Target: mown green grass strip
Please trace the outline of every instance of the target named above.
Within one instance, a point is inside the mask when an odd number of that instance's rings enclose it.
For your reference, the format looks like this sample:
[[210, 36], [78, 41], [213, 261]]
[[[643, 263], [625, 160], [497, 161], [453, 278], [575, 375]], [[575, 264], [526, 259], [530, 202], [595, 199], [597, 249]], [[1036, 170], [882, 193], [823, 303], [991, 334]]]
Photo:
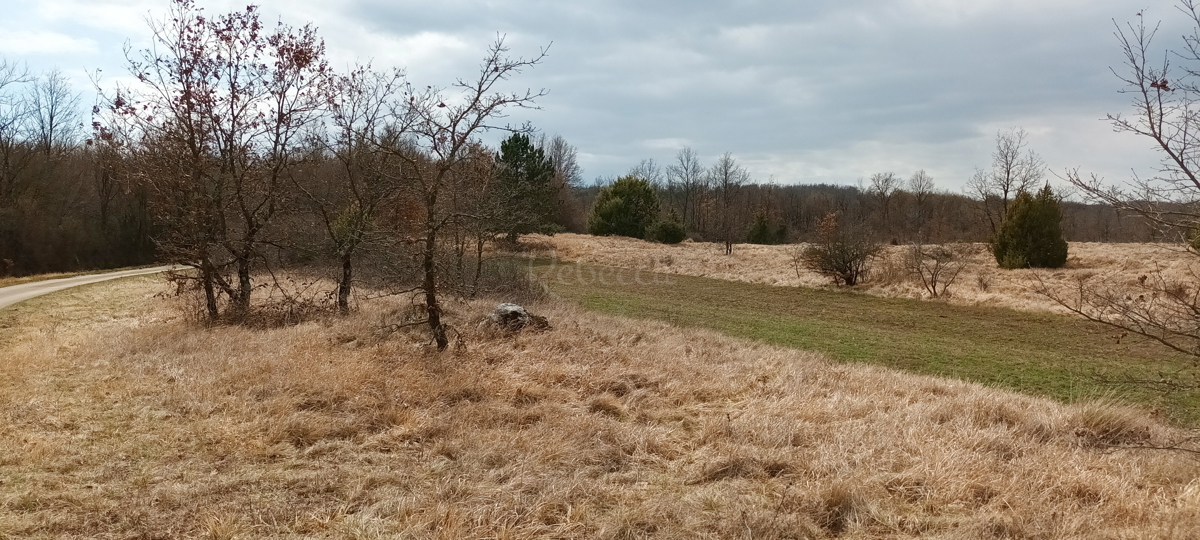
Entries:
[[876, 297], [851, 291], [772, 286], [607, 267], [536, 261], [532, 269], [553, 293], [593, 310], [613, 315], [663, 320], [682, 326], [709, 328], [730, 335], [798, 349], [820, 351], [839, 361], [870, 363], [925, 374], [963, 379], [1067, 401], [1099, 398], [1118, 398], [1163, 411], [1180, 423], [1200, 425], [1200, 391], [1178, 391], [1167, 394], [1138, 385], [1106, 382], [1151, 377], [1193, 365], [1191, 359], [1157, 344], [1128, 337], [1118, 341], [1115, 329], [1065, 316], [998, 308], [954, 305], [943, 302]]

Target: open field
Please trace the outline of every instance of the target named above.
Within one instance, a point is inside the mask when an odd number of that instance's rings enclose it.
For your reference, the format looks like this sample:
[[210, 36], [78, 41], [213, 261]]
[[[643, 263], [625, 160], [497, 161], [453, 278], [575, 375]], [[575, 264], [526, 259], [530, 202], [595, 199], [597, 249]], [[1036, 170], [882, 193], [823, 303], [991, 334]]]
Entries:
[[359, 314], [271, 330], [196, 327], [170, 302], [151, 298], [166, 287], [151, 277], [92, 285], [29, 301], [0, 313], [0, 533], [8, 537], [201, 538], [311, 537], [362, 538], [1013, 538], [1180, 538], [1200, 535], [1200, 462], [1177, 452], [1112, 450], [1111, 445], [1166, 443], [1187, 436], [1144, 413], [1106, 404], [1067, 405], [957, 381], [904, 374], [877, 367], [831, 363], [822, 356], [729, 338], [711, 332], [591, 314], [561, 303], [535, 307], [555, 325], [551, 331], [510, 337], [474, 327], [488, 304], [456, 304], [451, 315], [466, 345], [441, 355], [431, 352], [422, 333], [381, 336], [375, 329], [403, 313], [403, 302], [372, 301]]
[[[1171, 245], [1148, 244], [1070, 243], [1067, 267], [1053, 270], [1000, 270], [984, 244], [972, 245], [974, 253], [951, 289], [947, 301], [954, 304], [1005, 307], [1023, 310], [1065, 312], [1059, 305], [1034, 291], [1039, 279], [1054, 289], [1068, 294], [1077, 287], [1079, 279], [1104, 280], [1117, 286], [1133, 286], [1139, 277], [1160, 270], [1170, 278], [1191, 278], [1190, 267], [1200, 259]], [[725, 255], [721, 244], [689, 242], [673, 246], [621, 237], [599, 237], [571, 234], [559, 234], [551, 237], [538, 236], [527, 239], [528, 244], [549, 248], [547, 255], [566, 261], [648, 270], [656, 272], [782, 286], [831, 287], [829, 279], [807, 270], [797, 273], [793, 261], [794, 245], [769, 246], [745, 244], [736, 245], [732, 256]], [[903, 275], [900, 261], [906, 246], [887, 246], [883, 258], [876, 262], [873, 279], [856, 290], [878, 296], [908, 298], [924, 298], [929, 296], [919, 283]]]
[[554, 294], [600, 313], [665, 321], [678, 325], [711, 329], [724, 334], [791, 348], [821, 352], [838, 361], [867, 363], [919, 373], [963, 379], [1067, 401], [1086, 400], [1119, 392], [1121, 398], [1161, 412], [1187, 425], [1200, 424], [1200, 391], [1186, 390], [1164, 393], [1142, 385], [1112, 384], [1132, 378], [1142, 379], [1193, 367], [1193, 359], [1150, 341], [1124, 336], [1108, 327], [1059, 314], [875, 296], [807, 287], [787, 287], [578, 264], [556, 264], [541, 259], [532, 268]]

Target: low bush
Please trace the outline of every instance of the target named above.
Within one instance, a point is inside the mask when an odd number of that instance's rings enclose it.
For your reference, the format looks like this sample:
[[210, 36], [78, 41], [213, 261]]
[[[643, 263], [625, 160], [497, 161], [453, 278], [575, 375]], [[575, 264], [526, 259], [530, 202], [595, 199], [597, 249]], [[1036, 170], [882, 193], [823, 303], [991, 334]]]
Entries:
[[934, 298], [946, 296], [954, 282], [965, 266], [970, 256], [970, 251], [961, 245], [953, 247], [937, 246], [929, 246], [913, 243], [905, 253], [904, 263], [906, 270], [917, 279], [929, 294]]
[[665, 244], [677, 244], [686, 239], [686, 230], [680, 218], [673, 209], [668, 215], [666, 219], [658, 222], [651, 228], [650, 237], [654, 241]]
[[614, 235], [645, 239], [649, 230], [659, 213], [659, 201], [653, 187], [647, 180], [633, 176], [627, 176], [619, 179], [610, 186], [601, 190], [597, 198], [588, 221], [588, 232], [593, 235], [600, 236]]
[[830, 213], [824, 217], [818, 227], [818, 235], [815, 241], [806, 247], [798, 248], [793, 257], [793, 261], [798, 275], [803, 268], [831, 278], [837, 286], [853, 286], [866, 281], [871, 263], [880, 251], [880, 245], [870, 239], [858, 229], [844, 227], [839, 224], [839, 217], [837, 213]]

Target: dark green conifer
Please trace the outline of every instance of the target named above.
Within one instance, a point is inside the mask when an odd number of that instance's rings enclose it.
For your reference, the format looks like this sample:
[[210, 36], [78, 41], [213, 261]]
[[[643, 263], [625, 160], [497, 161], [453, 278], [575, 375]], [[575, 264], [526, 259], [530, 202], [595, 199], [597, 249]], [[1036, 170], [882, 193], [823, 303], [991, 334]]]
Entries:
[[616, 235], [644, 239], [659, 214], [659, 201], [653, 187], [647, 180], [634, 176], [624, 176], [600, 191], [588, 221], [588, 229], [590, 234], [601, 236]]
[[516, 133], [500, 143], [500, 152], [496, 159], [496, 196], [497, 206], [494, 213], [492, 229], [497, 233], [506, 234], [509, 241], [515, 242], [519, 235], [535, 233], [552, 234], [561, 230], [557, 223], [557, 195], [553, 181], [555, 171], [553, 163], [525, 134]]
[[1068, 246], [1062, 231], [1062, 211], [1059, 199], [1047, 184], [1036, 196], [1023, 191], [1017, 194], [1010, 206], [1003, 223], [992, 243], [993, 255], [1002, 268], [1057, 268], [1063, 266], [1067, 260]]

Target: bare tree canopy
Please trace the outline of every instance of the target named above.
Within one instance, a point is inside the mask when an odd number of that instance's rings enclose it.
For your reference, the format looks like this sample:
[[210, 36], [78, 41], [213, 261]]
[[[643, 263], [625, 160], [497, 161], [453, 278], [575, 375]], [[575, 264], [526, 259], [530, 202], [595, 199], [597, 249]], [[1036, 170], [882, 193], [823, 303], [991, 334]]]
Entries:
[[681, 209], [682, 221], [685, 227], [695, 230], [705, 230], [705, 223], [701, 216], [702, 209], [701, 200], [702, 193], [706, 187], [705, 171], [696, 153], [689, 147], [685, 147], [676, 153], [676, 162], [667, 168], [668, 193], [671, 199], [678, 199], [677, 204]]
[[888, 224], [889, 211], [892, 201], [897, 192], [902, 186], [903, 181], [894, 172], [872, 174], [867, 191], [875, 198], [881, 209], [881, 215], [884, 226]]
[[643, 179], [647, 181], [656, 188], [662, 186], [664, 178], [663, 169], [654, 159], [644, 159], [626, 173], [626, 175]]
[[583, 171], [578, 162], [578, 150], [559, 135], [548, 137], [542, 134], [539, 138], [538, 145], [553, 164], [555, 169], [554, 188], [557, 199], [557, 222], [565, 231], [580, 233], [586, 231], [586, 213], [578, 199], [576, 191], [583, 187]]
[[925, 242], [925, 237], [928, 233], [925, 228], [929, 215], [929, 203], [934, 191], [934, 183], [932, 177], [923, 169], [917, 171], [909, 178], [907, 186], [913, 198], [915, 227], [920, 240]]
[[997, 132], [995, 149], [992, 155], [992, 167], [988, 170], [978, 169], [968, 183], [966, 189], [967, 193], [979, 202], [981, 211], [993, 234], [997, 232], [1004, 219], [1012, 199], [1022, 191], [1029, 192], [1045, 179], [1046, 167], [1040, 156], [1028, 148], [1027, 133], [1022, 129]]
[[529, 132], [529, 126], [514, 127], [497, 124], [510, 108], [536, 108], [535, 102], [545, 91], [506, 92], [498, 88], [501, 83], [540, 63], [546, 56], [545, 50], [530, 58], [510, 57], [502, 35], [490, 47], [475, 77], [458, 81], [448, 89], [430, 86], [422, 88], [408, 84], [393, 114], [397, 117], [396, 131], [402, 135], [393, 140], [387, 152], [404, 163], [402, 179], [413, 188], [423, 209], [416, 220], [422, 279], [420, 289], [423, 295], [426, 320], [438, 349], [445, 349], [448, 345], [447, 329], [442, 319], [442, 305], [439, 296], [443, 277], [438, 267], [438, 258], [443, 249], [443, 230], [460, 219], [473, 218], [450, 206], [454, 194], [467, 190], [467, 184], [478, 179], [469, 174], [473, 148], [478, 146], [476, 138], [487, 130], [502, 129], [514, 132]]
[[575, 188], [580, 186], [582, 182], [582, 169], [578, 163], [577, 152], [576, 148], [559, 135], [548, 137], [542, 135], [538, 137], [537, 145], [554, 165], [556, 189]]
[[[1182, 0], [1177, 9], [1192, 25], [1190, 33], [1183, 36], [1183, 47], [1162, 52], [1154, 47], [1158, 26], [1149, 27], [1140, 15], [1136, 21], [1117, 26], [1115, 33], [1122, 50], [1124, 61], [1120, 69], [1114, 68], [1113, 72], [1123, 84], [1121, 92], [1131, 97], [1132, 113], [1111, 113], [1107, 117], [1115, 131], [1139, 136], [1150, 140], [1161, 153], [1159, 168], [1148, 175], [1135, 174], [1132, 179], [1119, 183], [1110, 183], [1096, 176], [1086, 177], [1080, 175], [1078, 169], [1067, 171], [1066, 178], [1092, 201], [1110, 204], [1118, 209], [1136, 214], [1154, 223], [1160, 237], [1180, 241], [1190, 241], [1200, 219], [1200, 144], [1200, 119], [1195, 114], [1200, 101], [1200, 13], [1194, 0]], [[1178, 60], [1182, 66], [1172, 66], [1172, 60]]]
[[708, 175], [710, 184], [717, 190], [720, 199], [718, 219], [718, 229], [727, 255], [732, 253], [732, 247], [735, 235], [741, 233], [742, 224], [738, 218], [740, 214], [735, 212], [736, 196], [739, 189], [742, 185], [748, 183], [750, 179], [749, 173], [735, 161], [731, 153], [726, 152], [709, 170]]
[[74, 143], [79, 134], [81, 125], [79, 109], [80, 95], [73, 91], [68, 80], [56, 69], [35, 81], [30, 94], [30, 112], [33, 117], [32, 122], [37, 144], [45, 155], [63, 151]]
[[[110, 133], [126, 133], [129, 148], [138, 153], [133, 173], [151, 193], [154, 209], [169, 229], [159, 242], [170, 263], [197, 267], [205, 293], [209, 319], [219, 316], [219, 295], [224, 294], [238, 314], [247, 311], [253, 286], [251, 275], [273, 221], [282, 208], [288, 176], [297, 163], [303, 133], [319, 118], [328, 99], [324, 45], [311, 25], [296, 29], [282, 23], [265, 30], [256, 7], [209, 18], [190, 0], [175, 0], [166, 18], [150, 21], [155, 47], [127, 54], [128, 69], [137, 82], [131, 87], [119, 87], [107, 97], [106, 119]], [[232, 269], [236, 282], [224, 274]]]

